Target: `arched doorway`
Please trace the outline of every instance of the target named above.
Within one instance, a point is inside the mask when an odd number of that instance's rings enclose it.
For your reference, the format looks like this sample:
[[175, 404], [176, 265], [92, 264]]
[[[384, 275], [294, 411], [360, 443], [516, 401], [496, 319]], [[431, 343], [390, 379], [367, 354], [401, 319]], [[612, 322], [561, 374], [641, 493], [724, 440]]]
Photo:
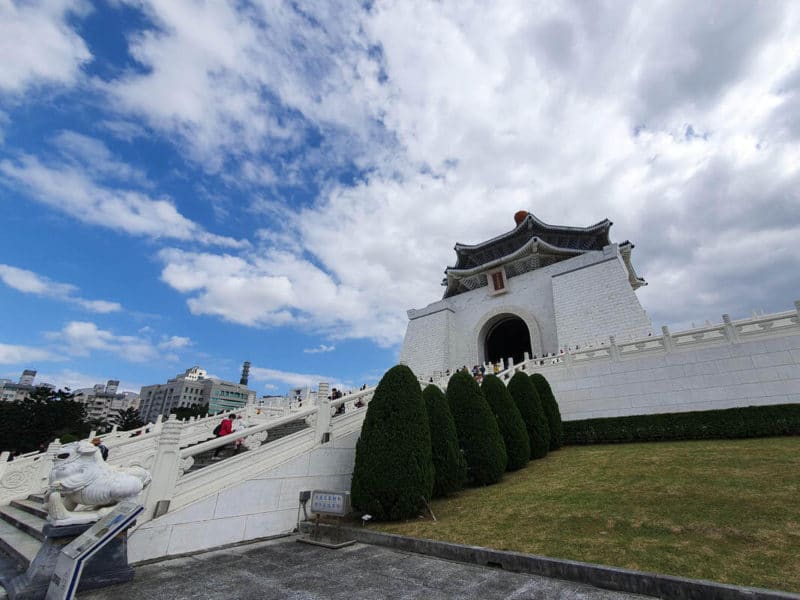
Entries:
[[531, 356], [531, 337], [527, 324], [520, 318], [510, 314], [493, 325], [486, 334], [485, 341], [484, 355], [487, 361], [492, 363], [512, 357], [515, 364], [522, 362], [526, 352]]

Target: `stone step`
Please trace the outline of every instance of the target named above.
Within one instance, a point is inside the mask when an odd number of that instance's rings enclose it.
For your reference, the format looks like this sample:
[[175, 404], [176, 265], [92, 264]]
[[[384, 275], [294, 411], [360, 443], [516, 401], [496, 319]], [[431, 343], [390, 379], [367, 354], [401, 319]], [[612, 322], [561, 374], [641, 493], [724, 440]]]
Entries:
[[18, 508], [35, 516], [41, 517], [42, 519], [46, 519], [48, 515], [47, 509], [43, 502], [38, 502], [29, 498], [18, 500], [12, 500], [10, 504], [16, 508]]
[[27, 500], [42, 505], [46, 504], [45, 503], [45, 494], [30, 494], [27, 498]]
[[26, 532], [3, 520], [0, 520], [0, 552], [2, 552], [18, 565], [20, 571], [24, 571], [35, 557], [39, 550], [42, 544], [40, 540], [30, 535]]
[[9, 505], [0, 507], [0, 519], [42, 542], [45, 538], [42, 530], [46, 522], [44, 518], [32, 514], [14, 506]]

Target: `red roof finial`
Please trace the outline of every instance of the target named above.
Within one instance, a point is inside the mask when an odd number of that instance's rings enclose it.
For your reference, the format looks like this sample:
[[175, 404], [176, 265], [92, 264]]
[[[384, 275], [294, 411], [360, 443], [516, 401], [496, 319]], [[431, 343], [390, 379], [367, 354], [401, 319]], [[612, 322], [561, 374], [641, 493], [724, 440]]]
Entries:
[[528, 211], [520, 210], [515, 213], [514, 218], [515, 222], [517, 226], [521, 224], [527, 217], [529, 215]]

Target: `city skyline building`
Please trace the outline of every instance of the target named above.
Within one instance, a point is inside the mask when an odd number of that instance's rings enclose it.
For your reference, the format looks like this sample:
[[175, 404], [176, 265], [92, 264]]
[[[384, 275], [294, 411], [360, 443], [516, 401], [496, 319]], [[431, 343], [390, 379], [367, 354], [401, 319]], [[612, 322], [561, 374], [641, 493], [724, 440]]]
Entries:
[[154, 421], [160, 415], [167, 415], [176, 408], [191, 408], [207, 405], [210, 414], [242, 407], [255, 401], [256, 392], [244, 385], [209, 377], [205, 369], [196, 365], [162, 384], [155, 384], [142, 387], [140, 393], [140, 416], [144, 422]]

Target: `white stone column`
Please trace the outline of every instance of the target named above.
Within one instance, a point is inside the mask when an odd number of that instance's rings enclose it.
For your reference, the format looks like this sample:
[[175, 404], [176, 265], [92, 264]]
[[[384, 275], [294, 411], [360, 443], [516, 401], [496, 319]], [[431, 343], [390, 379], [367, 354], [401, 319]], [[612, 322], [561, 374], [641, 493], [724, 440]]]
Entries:
[[315, 444], [321, 444], [328, 436], [325, 434], [330, 434], [331, 412], [331, 404], [328, 398], [330, 385], [327, 383], [319, 383], [317, 399], [317, 415], [315, 427]]
[[615, 336], [611, 335], [609, 338], [609, 349], [610, 357], [615, 361], [619, 360], [620, 355], [618, 347], [616, 344]]
[[672, 352], [674, 346], [670, 330], [665, 324], [662, 328], [662, 332], [664, 347], [667, 353]]
[[161, 423], [161, 427], [154, 464], [152, 471], [152, 480], [147, 492], [145, 504], [146, 516], [154, 518], [154, 513], [157, 503], [162, 500], [171, 501], [174, 493], [179, 471], [181, 433], [183, 425], [173, 415], [165, 422]]
[[729, 315], [724, 313], [722, 316], [724, 327], [725, 336], [728, 341], [733, 344], [738, 342], [738, 337], [735, 326], [733, 325]]
[[43, 456], [40, 458], [38, 472], [39, 481], [46, 487], [48, 483], [50, 471], [51, 471], [54, 464], [55, 457], [60, 451], [61, 445], [60, 441], [57, 439], [49, 444]]

